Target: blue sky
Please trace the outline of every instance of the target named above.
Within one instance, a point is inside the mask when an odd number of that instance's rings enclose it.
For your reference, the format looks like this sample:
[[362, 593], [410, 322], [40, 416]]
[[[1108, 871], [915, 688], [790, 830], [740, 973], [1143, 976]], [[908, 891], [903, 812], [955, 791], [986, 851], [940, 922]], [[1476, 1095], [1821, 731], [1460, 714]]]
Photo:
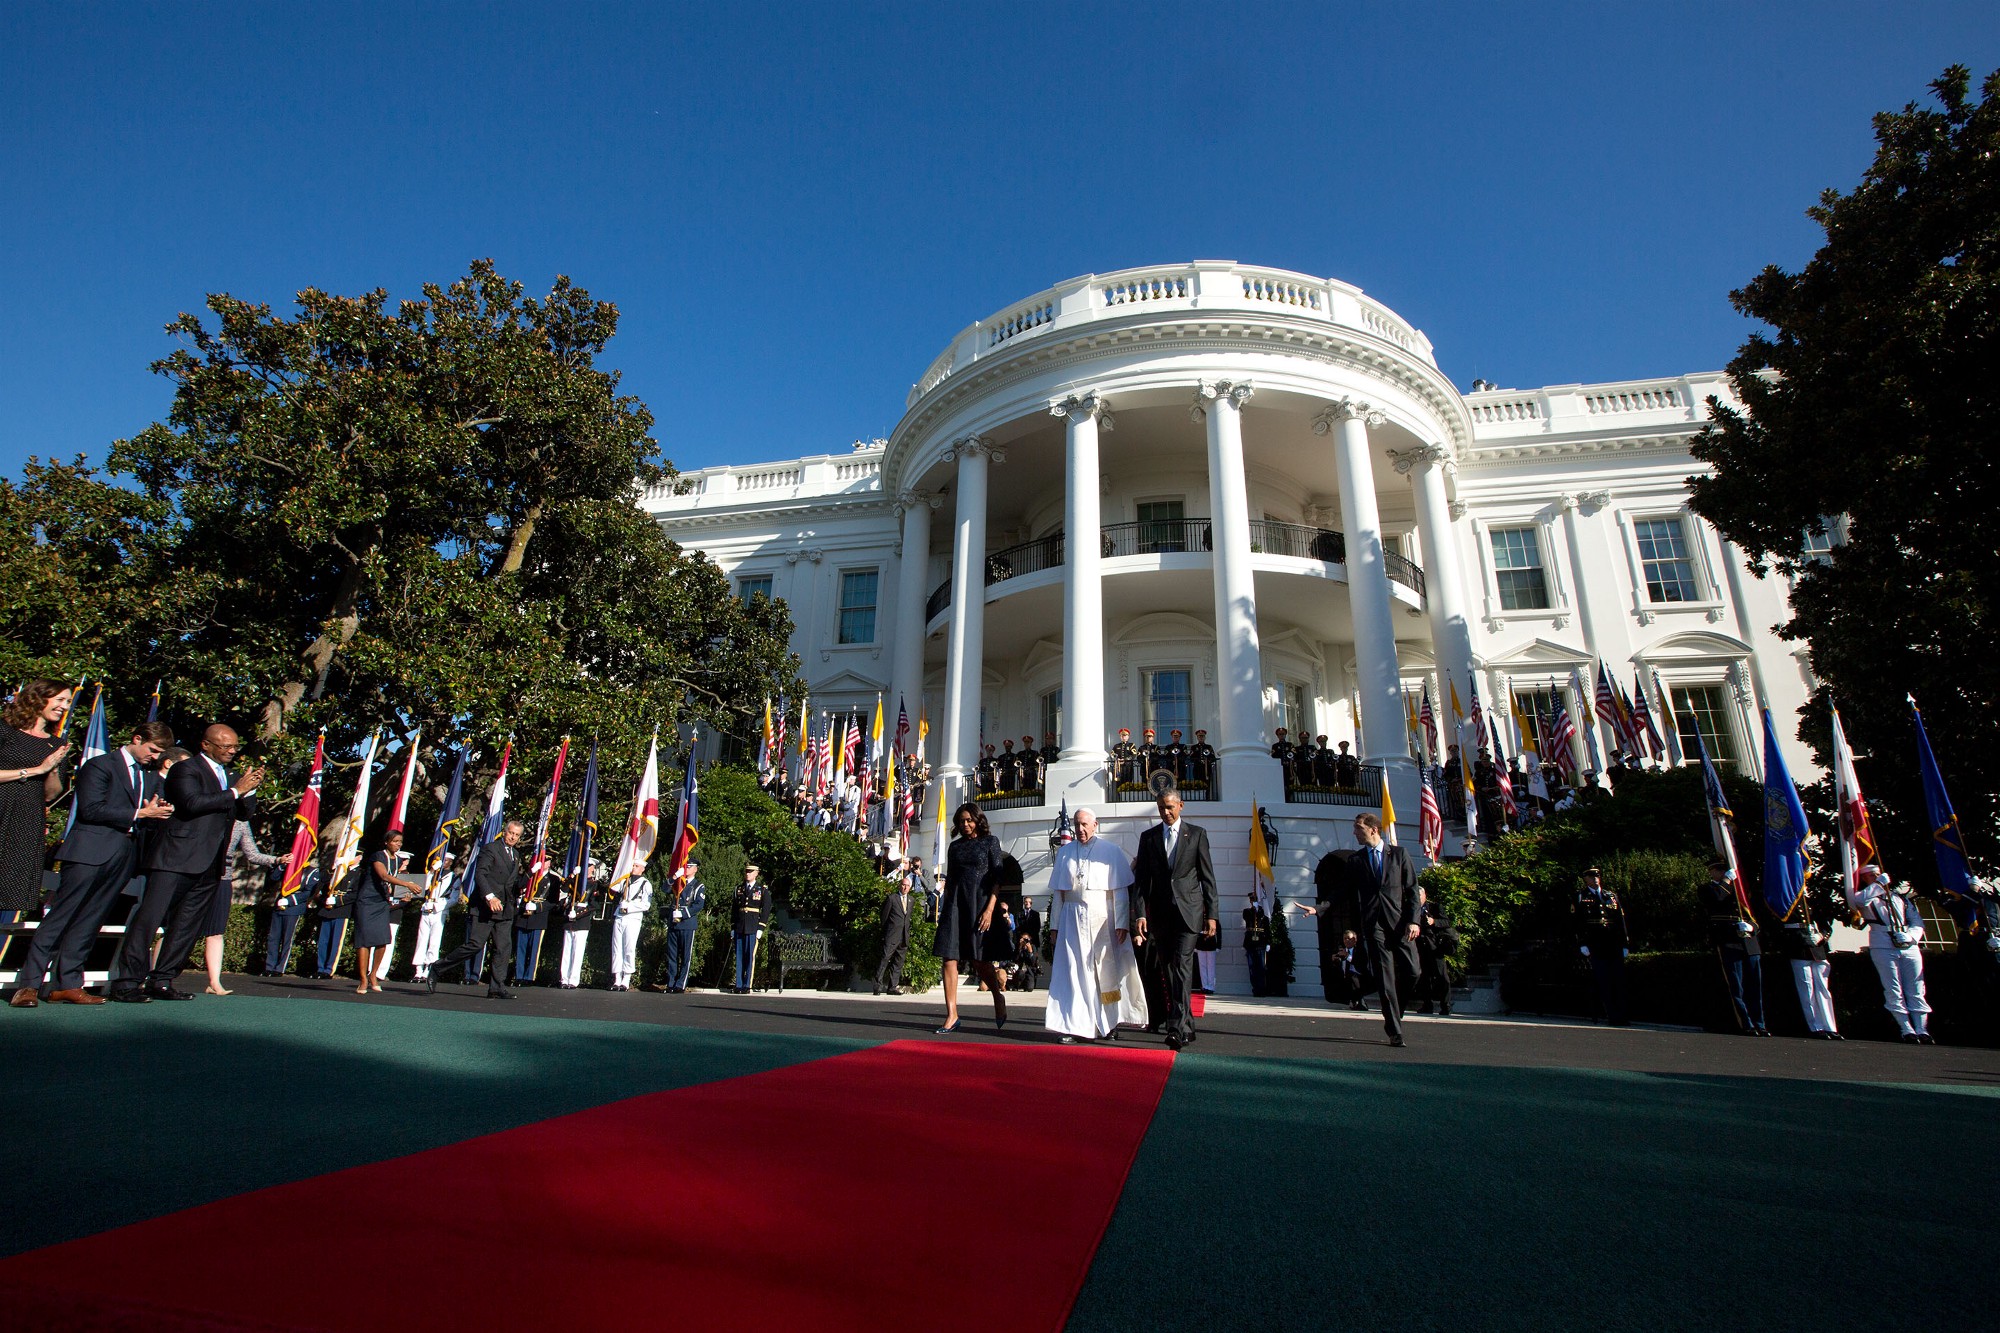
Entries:
[[147, 365], [171, 348], [160, 326], [218, 289], [283, 307], [302, 286], [409, 295], [485, 256], [536, 291], [564, 272], [623, 312], [607, 361], [655, 411], [664, 454], [682, 468], [836, 450], [894, 427], [908, 386], [962, 326], [1070, 275], [1205, 257], [1271, 264], [1359, 284], [1427, 332], [1454, 381], [1524, 386], [1718, 369], [1748, 332], [1725, 296], [1767, 262], [1795, 268], [1818, 243], [1803, 211], [1825, 186], [1851, 187], [1871, 157], [1870, 115], [1917, 98], [1945, 64], [2000, 65], [2000, 24], [1987, 4], [1577, 5], [826, 4], [812, 6], [15, 4], [0, 9], [0, 475], [17, 476], [27, 456], [93, 455], [165, 414], [169, 394]]

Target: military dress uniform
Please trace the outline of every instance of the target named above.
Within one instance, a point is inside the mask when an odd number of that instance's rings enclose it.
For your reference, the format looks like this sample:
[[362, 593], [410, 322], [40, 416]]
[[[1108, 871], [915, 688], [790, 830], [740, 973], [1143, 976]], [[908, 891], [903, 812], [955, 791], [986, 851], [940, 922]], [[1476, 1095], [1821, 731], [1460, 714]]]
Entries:
[[1879, 873], [1870, 885], [1855, 895], [1855, 905], [1869, 926], [1868, 953], [1882, 983], [1885, 1008], [1896, 1021], [1903, 1041], [1929, 1043], [1928, 1018], [1932, 1007], [1928, 1004], [1920, 947], [1925, 928], [1913, 902], [1906, 894], [1897, 894]]
[[558, 984], [560, 988], [573, 989], [580, 987], [582, 968], [588, 946], [589, 932], [592, 922], [589, 890], [584, 876], [579, 876], [579, 882], [564, 891], [557, 899], [558, 921], [562, 937]]
[[1613, 1026], [1626, 1026], [1629, 1022], [1624, 960], [1629, 946], [1626, 919], [1617, 895], [1600, 883], [1593, 885], [1586, 881], [1579, 886], [1575, 909], [1581, 952], [1590, 961], [1606, 1022]]
[[1141, 782], [1138, 749], [1131, 741], [1129, 728], [1120, 728], [1119, 739], [1110, 749], [1114, 788], [1136, 786]]
[[1195, 733], [1195, 743], [1190, 750], [1190, 762], [1195, 782], [1212, 790], [1215, 781], [1216, 761], [1217, 757], [1214, 748], [1207, 743], [1205, 730], [1197, 729]]
[[706, 888], [697, 875], [684, 881], [671, 904], [664, 967], [666, 976], [665, 990], [670, 993], [683, 993], [687, 989], [698, 925], [706, 906]]
[[281, 894], [275, 901], [268, 932], [264, 976], [280, 976], [288, 969], [298, 929], [308, 910], [308, 905], [322, 878], [319, 867], [315, 864], [308, 867], [299, 885], [290, 894]]
[[1826, 935], [1806, 911], [1802, 902], [1799, 919], [1782, 922], [1780, 930], [1780, 945], [1793, 976], [1802, 1012], [1810, 1035], [1822, 1039], [1839, 1039], [1830, 990], [1830, 959]]
[[1707, 916], [1710, 940], [1718, 955], [1738, 1025], [1745, 1034], [1769, 1036], [1764, 1013], [1761, 974], [1761, 952], [1754, 925], [1743, 918], [1735, 889], [1727, 880], [1711, 880], [1698, 889], [1699, 901]]

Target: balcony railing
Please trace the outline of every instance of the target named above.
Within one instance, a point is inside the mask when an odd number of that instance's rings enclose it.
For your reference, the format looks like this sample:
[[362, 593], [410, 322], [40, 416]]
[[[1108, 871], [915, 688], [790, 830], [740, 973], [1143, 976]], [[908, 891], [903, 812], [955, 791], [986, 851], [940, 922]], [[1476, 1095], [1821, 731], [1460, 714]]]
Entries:
[[1293, 768], [1288, 764], [1283, 766], [1285, 801], [1295, 803], [1353, 806], [1368, 809], [1380, 809], [1385, 770], [1379, 765], [1360, 765], [1357, 778], [1353, 783], [1341, 785], [1321, 785], [1296, 782]]
[[[1205, 518], [1150, 520], [1110, 525], [1100, 528], [1100, 554], [1104, 558], [1211, 552], [1213, 538], [1211, 521]], [[1344, 537], [1339, 531], [1261, 519], [1250, 524], [1251, 552], [1340, 564], [1346, 561]], [[988, 554], [984, 582], [988, 586], [1020, 576], [1062, 566], [1066, 561], [1066, 535], [1058, 532]], [[1425, 571], [1396, 552], [1384, 551], [1387, 578], [1413, 590], [1421, 601], [1426, 595]], [[950, 604], [952, 582], [947, 578], [927, 598], [926, 623], [941, 614]]]

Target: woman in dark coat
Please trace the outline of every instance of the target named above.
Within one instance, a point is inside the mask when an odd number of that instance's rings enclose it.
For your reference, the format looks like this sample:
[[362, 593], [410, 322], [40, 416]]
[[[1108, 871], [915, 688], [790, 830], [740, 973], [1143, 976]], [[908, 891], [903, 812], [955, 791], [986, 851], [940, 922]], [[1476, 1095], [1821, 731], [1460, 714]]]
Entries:
[[358, 994], [381, 993], [382, 987], [376, 973], [377, 951], [387, 949], [391, 943], [391, 905], [394, 889], [401, 888], [413, 893], [422, 889], [418, 883], [395, 875], [398, 855], [402, 847], [403, 833], [397, 829], [386, 836], [381, 848], [371, 856], [363, 872], [359, 890], [354, 899], [354, 917], [358, 958]]
[[977, 804], [968, 802], [959, 807], [952, 818], [957, 835], [949, 846], [942, 875], [940, 907], [935, 949], [943, 964], [947, 1020], [939, 1034], [955, 1032], [959, 1026], [958, 993], [960, 967], [966, 963], [976, 967], [994, 995], [996, 1026], [1004, 1027], [1007, 1012], [1004, 994], [1005, 976], [1000, 965], [1011, 959], [1011, 942], [1001, 939], [995, 929], [1004, 852]]
[[69, 748], [56, 737], [73, 695], [70, 685], [39, 678], [24, 685], [0, 715], [0, 923], [11, 922], [40, 905], [47, 846], [44, 810], [61, 793], [60, 763]]

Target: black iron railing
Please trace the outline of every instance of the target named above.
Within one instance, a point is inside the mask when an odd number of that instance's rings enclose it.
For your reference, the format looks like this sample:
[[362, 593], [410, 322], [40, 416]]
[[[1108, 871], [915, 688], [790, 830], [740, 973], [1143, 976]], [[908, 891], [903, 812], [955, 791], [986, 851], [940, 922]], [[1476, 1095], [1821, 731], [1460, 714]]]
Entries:
[[1360, 765], [1357, 777], [1352, 784], [1326, 786], [1296, 782], [1294, 773], [1289, 764], [1283, 768], [1285, 801], [1295, 803], [1338, 805], [1377, 809], [1381, 806], [1384, 777], [1384, 770], [1380, 765]]
[[[1168, 519], [1108, 525], [1100, 529], [1100, 554], [1105, 558], [1211, 551], [1213, 530], [1208, 519]], [[1249, 524], [1252, 552], [1344, 564], [1346, 559], [1344, 537], [1340, 532], [1308, 526], [1260, 519]], [[989, 586], [1015, 577], [1058, 567], [1066, 562], [1065, 535], [1059, 532], [987, 555], [984, 582]], [[1414, 590], [1421, 600], [1427, 594], [1424, 571], [1399, 553], [1384, 551], [1386, 577]], [[937, 618], [950, 604], [952, 582], [948, 579], [933, 591], [926, 604], [926, 621]]]
[[1338, 563], [1345, 563], [1344, 536], [1338, 532], [1305, 525], [1258, 519], [1250, 524], [1250, 544], [1253, 552]]

